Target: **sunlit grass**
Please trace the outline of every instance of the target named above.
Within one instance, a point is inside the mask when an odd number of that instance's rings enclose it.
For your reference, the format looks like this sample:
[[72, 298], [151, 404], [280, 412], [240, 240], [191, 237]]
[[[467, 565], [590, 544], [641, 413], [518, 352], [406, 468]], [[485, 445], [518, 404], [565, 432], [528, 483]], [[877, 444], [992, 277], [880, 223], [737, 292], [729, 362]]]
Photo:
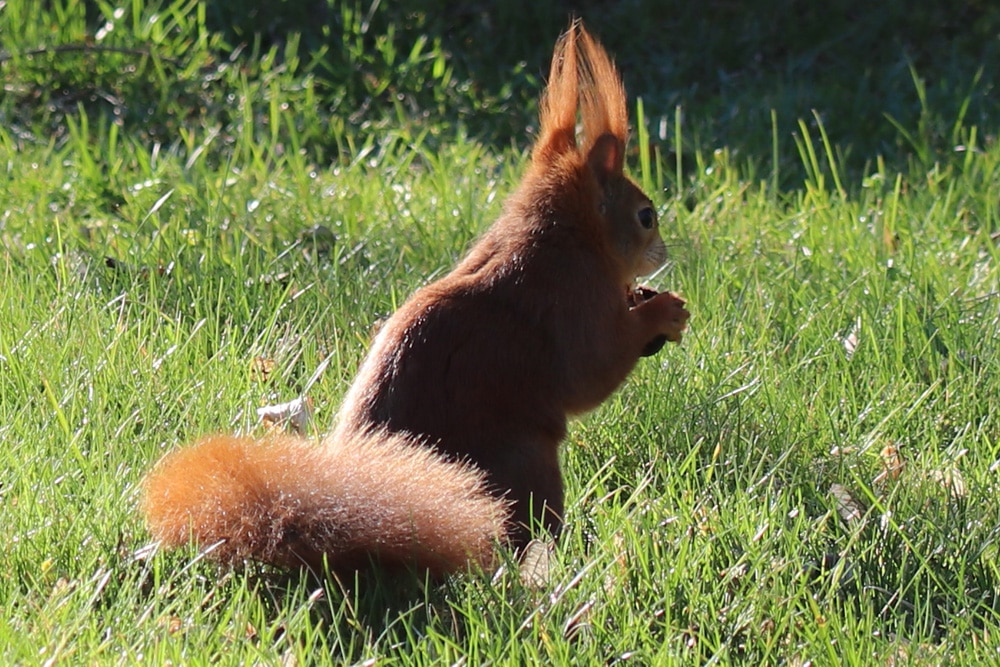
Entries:
[[[625, 386], [602, 407], [574, 424], [565, 448], [569, 519], [543, 588], [526, 588], [514, 573], [458, 577], [444, 585], [380, 580], [366, 587], [285, 576], [259, 568], [223, 573], [193, 550], [153, 555], [136, 508], [140, 477], [163, 452], [208, 431], [259, 432], [255, 408], [308, 393], [315, 402], [319, 427], [330, 425], [375, 324], [418, 286], [447, 270], [498, 213], [526, 158], [520, 150], [487, 148], [460, 135], [433, 150], [408, 131], [364, 141], [344, 133], [345, 158], [322, 163], [295, 149], [300, 112], [280, 99], [296, 83], [277, 74], [263, 113], [250, 83], [233, 103], [247, 115], [227, 127], [188, 125], [169, 143], [120, 132], [105, 114], [76, 113], [58, 138], [0, 128], [0, 526], [0, 607], [0, 657], [5, 663], [442, 664], [702, 664], [965, 664], [996, 659], [1000, 461], [997, 230], [999, 148], [970, 125], [954, 128], [962, 150], [934, 161], [916, 159], [900, 172], [874, 157], [862, 179], [853, 179], [818, 118], [807, 119], [797, 136], [773, 139], [797, 147], [804, 180], [779, 191], [777, 174], [759, 174], [724, 149], [696, 153], [691, 165], [653, 150], [631, 160], [660, 210], [671, 262], [651, 283], [683, 293], [694, 316], [684, 342], [642, 362]], [[258, 357], [275, 362], [266, 378], [258, 371]]]

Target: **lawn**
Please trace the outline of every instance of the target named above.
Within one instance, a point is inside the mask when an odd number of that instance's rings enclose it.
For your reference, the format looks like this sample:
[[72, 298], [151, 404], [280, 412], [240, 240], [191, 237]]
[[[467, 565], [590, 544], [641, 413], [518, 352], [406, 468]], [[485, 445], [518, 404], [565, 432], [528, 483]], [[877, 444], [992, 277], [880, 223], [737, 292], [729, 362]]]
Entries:
[[[1000, 275], [1000, 168], [990, 74], [958, 49], [925, 76], [921, 56], [897, 52], [890, 65], [863, 75], [853, 95], [883, 84], [890, 95], [852, 102], [814, 53], [788, 60], [819, 78], [796, 78], [796, 69], [742, 69], [740, 83], [657, 92], [654, 72], [634, 73], [652, 47], [643, 40], [613, 42], [634, 100], [631, 168], [658, 208], [671, 259], [650, 283], [683, 294], [693, 315], [685, 341], [641, 362], [624, 387], [596, 411], [574, 422], [564, 448], [568, 522], [542, 581], [523, 581], [514, 567], [430, 584], [418, 578], [321, 581], [253, 566], [222, 571], [192, 549], [156, 553], [137, 511], [140, 479], [161, 454], [210, 431], [263, 432], [256, 408], [308, 395], [318, 432], [330, 425], [376, 324], [418, 287], [446, 271], [497, 214], [528, 160], [534, 99], [559, 27], [526, 43], [507, 75], [473, 79], [475, 61], [456, 55], [454, 38], [418, 12], [403, 20], [378, 4], [330, 4], [327, 30], [280, 39], [247, 26], [218, 29], [222, 5], [188, 0], [126, 3], [0, 0], [0, 244], [0, 609], [0, 660], [6, 664], [704, 664], [868, 665], [996, 663], [1000, 614]], [[620, 8], [595, 5], [590, 27], [600, 35]], [[724, 33], [705, 48], [724, 59]], [[688, 71], [680, 62], [661, 75], [676, 78]]]

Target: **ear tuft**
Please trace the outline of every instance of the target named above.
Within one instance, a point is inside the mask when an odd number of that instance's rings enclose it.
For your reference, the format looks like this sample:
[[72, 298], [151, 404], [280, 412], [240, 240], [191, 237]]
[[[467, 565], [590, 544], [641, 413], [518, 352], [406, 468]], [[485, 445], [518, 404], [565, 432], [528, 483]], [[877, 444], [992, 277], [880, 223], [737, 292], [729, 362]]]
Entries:
[[[562, 156], [571, 153], [589, 160], [596, 172], [605, 176], [621, 172], [628, 122], [625, 92], [619, 73], [604, 48], [588, 33], [579, 20], [574, 20], [555, 45], [547, 86], [540, 104], [540, 133], [532, 154], [533, 163], [542, 167], [549, 166]], [[579, 115], [583, 141], [577, 141], [577, 121]]]
[[560, 37], [555, 46], [551, 64], [548, 83], [540, 102], [540, 135], [531, 157], [535, 163], [548, 164], [556, 160], [559, 156], [576, 150], [576, 122], [579, 98], [577, 41], [578, 21], [570, 25], [569, 30]]

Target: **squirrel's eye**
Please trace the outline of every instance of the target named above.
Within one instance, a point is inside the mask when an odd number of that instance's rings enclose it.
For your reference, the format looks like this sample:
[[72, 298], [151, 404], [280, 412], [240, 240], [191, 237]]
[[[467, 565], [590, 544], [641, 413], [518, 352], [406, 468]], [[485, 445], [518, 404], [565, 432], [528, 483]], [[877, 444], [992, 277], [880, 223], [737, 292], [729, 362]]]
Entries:
[[654, 209], [651, 207], [646, 207], [641, 209], [640, 209], [637, 215], [639, 221], [643, 228], [648, 229], [652, 229], [656, 220], [656, 215]]

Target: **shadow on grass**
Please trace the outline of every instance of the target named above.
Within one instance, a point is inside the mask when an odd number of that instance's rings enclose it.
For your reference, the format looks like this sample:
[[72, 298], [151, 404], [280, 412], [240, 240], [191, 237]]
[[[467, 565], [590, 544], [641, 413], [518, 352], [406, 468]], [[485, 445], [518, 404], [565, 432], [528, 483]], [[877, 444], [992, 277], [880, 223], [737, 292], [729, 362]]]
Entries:
[[[144, 33], [128, 35], [125, 20], [103, 15], [107, 8], [88, 2], [80, 28], [6, 46], [11, 50], [0, 69], [16, 101], [0, 114], [29, 126], [41, 118], [58, 132], [66, 117], [88, 108], [151, 140], [168, 141], [184, 127], [238, 124], [231, 97], [241, 93], [233, 71], [278, 82], [299, 121], [302, 145], [324, 161], [351, 151], [340, 135], [348, 131], [371, 136], [400, 131], [447, 141], [460, 131], [492, 146], [527, 145], [553, 42], [572, 16], [581, 16], [618, 59], [630, 96], [644, 98], [653, 140], [666, 155], [680, 153], [692, 165], [694, 154], [727, 145], [742, 162], [777, 170], [786, 185], [801, 183], [801, 164], [792, 135], [801, 131], [800, 118], [810, 126], [822, 121], [849, 172], [860, 172], [879, 154], [903, 164], [913, 154], [925, 161], [950, 153], [962, 138], [956, 128], [974, 125], [991, 141], [998, 110], [993, 63], [1000, 54], [1000, 8], [975, 0], [939, 5], [892, 0], [874, 5], [857, 0], [836, 0], [821, 5], [793, 0], [692, 3], [674, 0], [506, 2], [490, 3], [413, 0], [406, 2], [208, 2], [201, 17], [179, 2], [168, 7], [184, 14], [157, 45]], [[683, 108], [682, 146], [675, 146], [675, 108]], [[91, 51], [56, 53], [66, 43], [91, 44]], [[242, 91], [258, 98], [275, 92], [264, 88]], [[301, 79], [308, 78], [309, 95], [298, 97]], [[155, 8], [136, 5], [147, 21]], [[108, 34], [99, 45], [91, 42], [102, 29]]]

